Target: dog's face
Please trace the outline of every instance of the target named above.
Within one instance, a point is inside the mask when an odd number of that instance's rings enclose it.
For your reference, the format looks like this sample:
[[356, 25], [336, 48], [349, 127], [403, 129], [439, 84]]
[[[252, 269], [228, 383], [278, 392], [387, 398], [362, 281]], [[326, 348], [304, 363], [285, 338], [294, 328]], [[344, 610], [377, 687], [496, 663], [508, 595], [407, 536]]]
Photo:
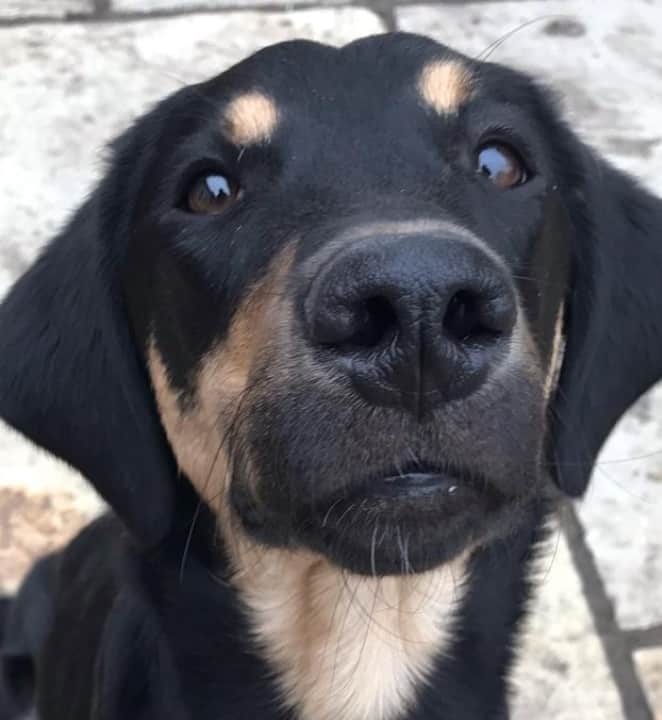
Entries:
[[163, 107], [155, 152], [143, 172], [130, 225], [131, 246], [125, 272], [128, 310], [149, 371], [161, 419], [179, 466], [211, 506], [262, 544], [309, 548], [356, 572], [386, 574], [425, 570], [513, 526], [531, 499], [546, 492], [544, 444], [547, 406], [559, 369], [564, 301], [569, 282], [569, 233], [557, 188], [566, 181], [528, 79], [495, 66], [470, 61], [428, 40], [395, 37], [368, 39], [338, 50], [309, 43], [290, 43], [266, 49], [221, 76], [183, 92]]
[[626, 407], [662, 374], [659, 337], [659, 214], [655, 200], [594, 155], [561, 121], [546, 92], [528, 77], [500, 66], [469, 60], [425, 38], [398, 34], [367, 38], [338, 50], [302, 41], [268, 48], [207, 83], [183, 89], [144, 116], [115, 144], [113, 163], [101, 185], [0, 305], [0, 412], [7, 421], [87, 475], [143, 544], [155, 545], [190, 521], [191, 486], [217, 514], [228, 541], [240, 536], [258, 545], [299, 549], [360, 573], [390, 574], [426, 570], [509, 530], [553, 484], [574, 495], [583, 492], [598, 448]]

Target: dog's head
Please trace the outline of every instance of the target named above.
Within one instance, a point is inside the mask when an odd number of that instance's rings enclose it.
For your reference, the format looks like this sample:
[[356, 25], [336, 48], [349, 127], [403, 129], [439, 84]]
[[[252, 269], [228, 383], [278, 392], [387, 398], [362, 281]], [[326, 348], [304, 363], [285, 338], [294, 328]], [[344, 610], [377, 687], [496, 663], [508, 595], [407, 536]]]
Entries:
[[662, 365], [654, 269], [661, 256], [648, 233], [660, 225], [650, 198], [590, 153], [559, 119], [547, 93], [528, 77], [500, 66], [469, 60], [429, 40], [405, 34], [367, 38], [338, 50], [303, 41], [265, 49], [211, 81], [181, 90], [136, 123], [115, 145], [113, 164], [99, 188], [11, 292], [0, 310], [0, 413], [21, 431], [84, 472], [142, 541], [152, 544], [167, 535], [177, 508], [180, 472], [223, 521], [261, 544], [305, 548], [356, 572], [386, 574], [425, 570], [506, 531], [555, 483], [574, 496], [585, 488], [595, 454], [621, 412], [659, 375]]

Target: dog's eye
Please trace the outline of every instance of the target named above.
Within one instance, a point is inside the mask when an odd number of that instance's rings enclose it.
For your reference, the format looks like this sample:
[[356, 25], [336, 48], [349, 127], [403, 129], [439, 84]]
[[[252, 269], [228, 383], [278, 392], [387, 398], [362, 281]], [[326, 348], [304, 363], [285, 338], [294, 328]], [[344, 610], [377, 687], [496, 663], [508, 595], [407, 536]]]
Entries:
[[190, 212], [198, 214], [216, 214], [222, 212], [237, 199], [239, 192], [239, 187], [234, 181], [223, 174], [203, 174], [196, 178], [188, 190], [186, 201], [186, 207]]
[[477, 156], [477, 171], [488, 178], [499, 188], [506, 189], [520, 185], [527, 181], [528, 173], [518, 154], [510, 147], [502, 143], [491, 143], [482, 146], [479, 150]]

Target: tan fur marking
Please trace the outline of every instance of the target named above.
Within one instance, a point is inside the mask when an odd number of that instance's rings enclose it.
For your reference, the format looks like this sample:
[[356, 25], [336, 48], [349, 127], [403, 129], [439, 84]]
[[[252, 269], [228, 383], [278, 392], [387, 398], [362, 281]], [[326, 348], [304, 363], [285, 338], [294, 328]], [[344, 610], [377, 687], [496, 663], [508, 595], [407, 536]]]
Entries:
[[289, 247], [275, 258], [263, 280], [253, 288], [234, 315], [226, 338], [202, 359], [198, 375], [194, 407], [183, 409], [178, 393], [171, 386], [165, 365], [154, 342], [148, 349], [148, 366], [163, 426], [180, 468], [185, 473], [201, 496], [218, 511], [224, 502], [231, 469], [227, 452], [226, 433], [236, 414], [237, 404], [249, 381], [250, 373], [275, 333], [286, 320], [289, 310], [285, 305], [280, 287], [292, 261], [294, 247]]
[[269, 140], [278, 122], [278, 113], [276, 105], [272, 99], [260, 92], [252, 91], [237, 97], [231, 101], [224, 114], [224, 126], [226, 134], [233, 143], [240, 146], [255, 144]]
[[563, 359], [564, 342], [563, 341], [563, 324], [565, 304], [561, 303], [557, 314], [551, 356], [544, 386], [544, 397], [548, 401], [557, 385], [561, 370]]
[[[222, 450], [220, 456], [216, 458], [220, 443], [220, 430], [217, 426], [220, 409], [214, 410], [207, 404], [189, 412], [182, 410], [178, 393], [172, 388], [162, 357], [153, 342], [148, 349], [148, 366], [162, 423], [180, 468], [191, 480], [201, 496], [208, 500], [216, 483], [211, 482], [211, 474], [223, 480], [217, 492], [222, 492], [222, 487], [228, 474], [228, 457]], [[200, 397], [207, 397], [204, 392], [200, 392]]]
[[418, 575], [377, 578], [353, 575], [342, 571], [323, 558], [304, 551], [265, 550], [254, 546], [245, 538], [233, 544], [238, 572], [236, 580], [249, 609], [256, 641], [276, 670], [286, 704], [298, 709], [298, 717], [307, 720], [395, 720], [414, 700], [415, 692], [431, 670], [434, 661], [449, 645], [456, 610], [463, 597], [466, 555], [439, 569]]
[[434, 61], [424, 67], [419, 77], [418, 89], [425, 102], [439, 114], [451, 114], [457, 112], [461, 106], [470, 98], [472, 90], [472, 78], [470, 72], [460, 61], [453, 60], [451, 61]]

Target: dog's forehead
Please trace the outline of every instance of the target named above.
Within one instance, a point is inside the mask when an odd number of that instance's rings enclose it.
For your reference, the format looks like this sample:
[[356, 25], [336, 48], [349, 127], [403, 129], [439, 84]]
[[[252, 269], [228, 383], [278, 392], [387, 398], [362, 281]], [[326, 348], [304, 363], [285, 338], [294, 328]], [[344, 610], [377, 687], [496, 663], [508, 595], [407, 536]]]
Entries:
[[217, 77], [211, 84], [211, 89], [221, 100], [220, 123], [228, 138], [239, 145], [269, 139], [281, 122], [314, 114], [318, 118], [324, 115], [342, 117], [349, 121], [352, 111], [388, 111], [395, 104], [402, 108], [431, 110], [443, 115], [456, 113], [470, 100], [476, 88], [478, 63], [430, 39], [402, 33], [363, 38], [339, 49], [309, 41], [291, 41], [264, 48]]

